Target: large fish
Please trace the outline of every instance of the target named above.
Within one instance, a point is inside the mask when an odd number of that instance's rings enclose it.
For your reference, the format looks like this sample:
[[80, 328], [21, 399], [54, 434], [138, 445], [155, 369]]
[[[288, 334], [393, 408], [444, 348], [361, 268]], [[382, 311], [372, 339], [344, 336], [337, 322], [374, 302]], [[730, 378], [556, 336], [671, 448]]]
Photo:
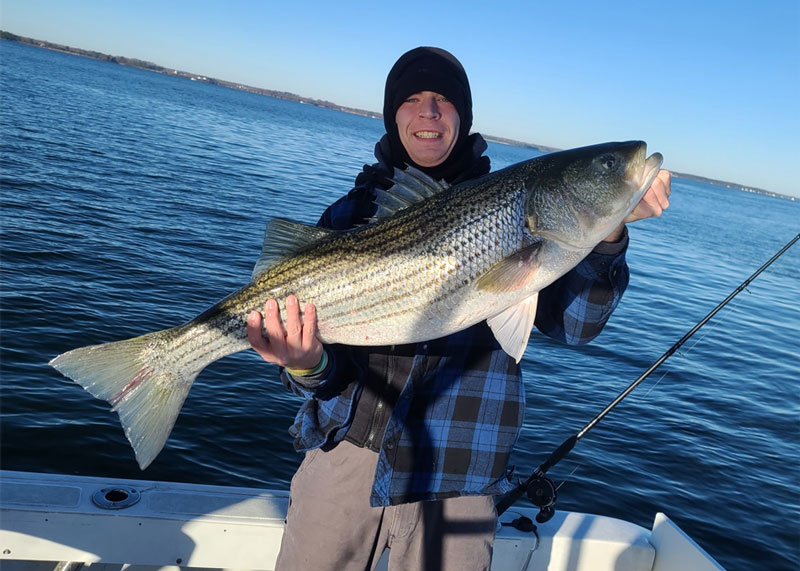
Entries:
[[375, 221], [341, 233], [277, 218], [268, 224], [263, 250], [251, 282], [184, 325], [127, 340], [79, 348], [55, 357], [49, 364], [97, 397], [107, 400], [117, 412], [141, 468], [147, 468], [163, 447], [194, 379], [209, 364], [225, 356], [248, 348], [245, 323], [251, 310], [261, 310], [269, 297], [282, 301], [290, 294], [316, 305], [321, 341], [357, 345], [385, 345], [418, 342], [445, 336], [486, 319], [503, 349], [520, 361], [532, 329], [538, 291], [579, 263], [636, 205], [659, 170], [663, 158], [657, 152], [646, 159], [646, 143], [635, 141], [603, 144], [554, 153], [519, 163], [469, 182], [448, 187], [411, 168], [395, 172], [395, 187], [378, 195]]

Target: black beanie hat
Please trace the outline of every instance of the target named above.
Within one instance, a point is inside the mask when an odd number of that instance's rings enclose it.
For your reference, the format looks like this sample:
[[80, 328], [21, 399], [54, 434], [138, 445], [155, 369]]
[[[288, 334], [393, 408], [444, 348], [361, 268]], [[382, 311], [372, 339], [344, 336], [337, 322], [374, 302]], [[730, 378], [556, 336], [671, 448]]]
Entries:
[[468, 78], [462, 65], [455, 57], [444, 49], [433, 47], [418, 47], [407, 52], [399, 58], [390, 71], [386, 81], [383, 112], [384, 122], [395, 161], [402, 167], [412, 163], [400, 140], [395, 118], [397, 110], [410, 95], [423, 91], [433, 91], [445, 96], [456, 108], [460, 121], [458, 138], [451, 155], [455, 155], [461, 148], [468, 137], [472, 124], [472, 99]]

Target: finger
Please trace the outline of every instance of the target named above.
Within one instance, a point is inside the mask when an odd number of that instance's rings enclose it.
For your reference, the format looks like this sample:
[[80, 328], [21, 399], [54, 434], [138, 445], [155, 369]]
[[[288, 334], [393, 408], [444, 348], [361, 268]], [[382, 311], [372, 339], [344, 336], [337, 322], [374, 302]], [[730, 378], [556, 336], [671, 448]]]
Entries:
[[302, 345], [307, 350], [313, 350], [317, 344], [321, 345], [316, 335], [317, 333], [317, 314], [315, 306], [309, 302], [304, 309], [304, 321]]
[[662, 182], [665, 189], [665, 193], [668, 198], [671, 194], [671, 175], [670, 171], [664, 170], [660, 170], [657, 175], [657, 178]]
[[292, 295], [286, 298], [286, 354], [287, 364], [296, 368], [310, 368], [296, 366], [297, 363], [304, 363], [309, 359], [303, 346], [303, 336], [304, 324], [300, 312], [299, 304], [297, 298]]
[[662, 211], [667, 209], [668, 208], [670, 204], [669, 199], [667, 194], [661, 194], [663, 195], [659, 195], [659, 204]]
[[629, 223], [652, 217], [656, 217], [660, 215], [661, 209], [658, 203], [658, 200], [654, 198], [655, 194], [651, 186], [630, 214], [625, 218], [624, 222]]
[[663, 189], [651, 189], [645, 196], [643, 202], [643, 214], [642, 218], [659, 217], [662, 213], [661, 199], [660, 199]]
[[271, 361], [273, 356], [267, 341], [263, 336], [262, 331], [262, 317], [260, 312], [253, 310], [248, 316], [246, 329], [248, 341], [250, 342], [252, 348], [265, 360]]
[[301, 318], [298, 300], [293, 294], [287, 297], [285, 304], [286, 306], [286, 321], [285, 323], [287, 343], [294, 346], [300, 346], [302, 343], [303, 323]]
[[261, 314], [257, 311], [253, 310], [248, 316], [246, 330], [248, 340], [255, 350], [266, 345], [266, 343], [261, 333]]
[[659, 172], [658, 178], [662, 185], [663, 189], [661, 193], [660, 192], [658, 196], [662, 210], [669, 207], [669, 198], [671, 194], [671, 172], [663, 170]]
[[277, 362], [281, 365], [286, 356], [286, 342], [285, 333], [277, 300], [271, 299], [266, 302], [264, 313], [264, 327], [271, 350], [277, 358]]

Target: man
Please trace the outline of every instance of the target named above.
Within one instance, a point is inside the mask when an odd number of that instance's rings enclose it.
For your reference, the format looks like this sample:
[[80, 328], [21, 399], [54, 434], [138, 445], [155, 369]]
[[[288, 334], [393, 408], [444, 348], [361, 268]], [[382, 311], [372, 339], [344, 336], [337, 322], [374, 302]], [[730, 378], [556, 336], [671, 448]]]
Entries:
[[[499, 347], [485, 321], [442, 339], [405, 346], [381, 347], [324, 346], [318, 341], [315, 307], [307, 303], [303, 321], [298, 299], [288, 297], [284, 322], [274, 299], [265, 304], [263, 326], [260, 312], [250, 314], [247, 333], [254, 349], [266, 360], [284, 367], [280, 376], [289, 389], [305, 398], [291, 430], [297, 450], [307, 453], [291, 484], [291, 501], [277, 568], [289, 570], [309, 569], [360, 570], [373, 568], [386, 546], [390, 547], [390, 567], [397, 569], [489, 570], [496, 523], [493, 496], [511, 489], [507, 460], [523, 422], [524, 397], [519, 365]], [[466, 73], [456, 58], [442, 49], [422, 47], [403, 54], [387, 76], [384, 103], [386, 134], [375, 147], [377, 163], [363, 168], [352, 190], [323, 213], [319, 225], [343, 231], [366, 222], [375, 212], [375, 188], [388, 189], [393, 169], [412, 165], [433, 177], [454, 184], [489, 173], [490, 166], [483, 137], [469, 133], [472, 123], [472, 97]], [[571, 344], [587, 343], [600, 332], [627, 285], [627, 233], [623, 223], [578, 266], [540, 292], [535, 325], [543, 333]], [[663, 170], [626, 222], [657, 215], [668, 206], [670, 174]]]

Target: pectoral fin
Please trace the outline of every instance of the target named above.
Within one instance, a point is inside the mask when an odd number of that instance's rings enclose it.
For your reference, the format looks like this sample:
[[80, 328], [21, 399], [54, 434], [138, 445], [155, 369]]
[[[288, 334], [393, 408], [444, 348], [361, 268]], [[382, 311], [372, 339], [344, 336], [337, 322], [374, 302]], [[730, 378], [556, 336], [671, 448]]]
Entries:
[[534, 277], [540, 266], [539, 254], [545, 242], [536, 242], [498, 263], [475, 282], [475, 287], [480, 290], [495, 293], [510, 293], [524, 288]]
[[510, 307], [499, 314], [487, 320], [488, 324], [502, 348], [519, 363], [524, 353], [535, 320], [538, 298], [538, 293], [525, 299], [518, 304]]

